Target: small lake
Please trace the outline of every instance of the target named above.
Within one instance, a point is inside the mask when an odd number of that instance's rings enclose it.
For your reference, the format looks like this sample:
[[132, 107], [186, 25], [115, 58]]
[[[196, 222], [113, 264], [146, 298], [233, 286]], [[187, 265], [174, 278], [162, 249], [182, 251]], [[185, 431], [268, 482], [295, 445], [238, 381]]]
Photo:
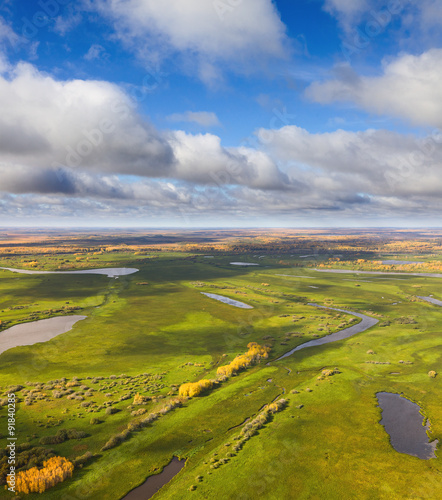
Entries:
[[430, 303], [435, 305], [442, 306], [442, 301], [437, 299], [435, 299], [432, 297], [417, 296], [417, 297]]
[[165, 467], [161, 473], [151, 476], [141, 485], [131, 491], [120, 500], [146, 500], [151, 498], [156, 493], [176, 475], [178, 474], [185, 465], [186, 460], [180, 460], [175, 456], [170, 463]]
[[230, 262], [231, 265], [242, 266], [259, 266], [259, 264], [255, 263], [238, 262]]
[[72, 315], [70, 316], [60, 316], [17, 325], [0, 332], [0, 354], [12, 348], [20, 346], [32, 345], [41, 342], [45, 342], [61, 334], [68, 332], [79, 321], [84, 319], [88, 316]]
[[219, 301], [232, 306], [244, 309], [253, 309], [253, 306], [234, 300], [224, 296], [209, 293], [201, 292], [204, 295], [208, 297]]
[[299, 345], [295, 348], [285, 354], [274, 361], [278, 361], [287, 357], [298, 351], [308, 347], [315, 347], [345, 339], [357, 334], [365, 331], [378, 323], [378, 320], [362, 314], [346, 310], [323, 306], [311, 303], [307, 305], [319, 308], [332, 310], [349, 314], [356, 316], [363, 320], [357, 324], [319, 339], [312, 340]]
[[133, 268], [105, 268], [85, 270], [69, 271], [39, 271], [18, 269], [12, 268], [0, 267], [0, 269], [6, 270], [22, 274], [94, 274], [105, 275], [111, 278], [116, 278], [120, 276], [130, 275], [139, 271], [139, 269]]
[[415, 456], [421, 459], [427, 459], [436, 458], [435, 452], [438, 441], [436, 440], [430, 443], [426, 432], [429, 428], [428, 422], [424, 422], [424, 418], [420, 412], [420, 407], [416, 404], [398, 394], [384, 392], [376, 393], [382, 412], [382, 417], [380, 424], [384, 426], [386, 431], [390, 437], [391, 444], [397, 452]]

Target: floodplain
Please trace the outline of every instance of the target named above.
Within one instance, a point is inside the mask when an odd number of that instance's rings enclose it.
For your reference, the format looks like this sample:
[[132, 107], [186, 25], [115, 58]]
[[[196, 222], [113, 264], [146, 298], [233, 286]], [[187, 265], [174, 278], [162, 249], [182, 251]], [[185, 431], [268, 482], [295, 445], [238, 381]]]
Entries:
[[[16, 394], [15, 418], [17, 475], [35, 467], [41, 471], [49, 457], [64, 457], [75, 466], [71, 476], [40, 493], [20, 493], [21, 498], [119, 500], [168, 465], [174, 458], [185, 459], [185, 466], [155, 494], [154, 499], [340, 499], [436, 499], [441, 489], [442, 388], [440, 370], [442, 355], [442, 282], [436, 275], [442, 271], [442, 233], [435, 230], [412, 231], [228, 230], [176, 232], [159, 231], [42, 233], [18, 232], [1, 234], [0, 267], [53, 272], [49, 274], [21, 274], [5, 269], [0, 270], [0, 337], [12, 327], [52, 318], [76, 315], [82, 318], [68, 331], [43, 342], [9, 348], [0, 354], [0, 498], [15, 498], [6, 488], [8, 469], [8, 394]], [[434, 445], [434, 458], [424, 459], [396, 451], [381, 421], [382, 414], [377, 395], [384, 392], [400, 394], [419, 405], [428, 438]], [[368, 329], [330, 343], [294, 351], [298, 346], [356, 326], [365, 317], [373, 319]], [[58, 274], [104, 268], [138, 269], [130, 274]], [[190, 396], [182, 387], [198, 383], [201, 391]], [[249, 305], [251, 309], [232, 306], [235, 301]], [[210, 295], [229, 298], [226, 304]]]

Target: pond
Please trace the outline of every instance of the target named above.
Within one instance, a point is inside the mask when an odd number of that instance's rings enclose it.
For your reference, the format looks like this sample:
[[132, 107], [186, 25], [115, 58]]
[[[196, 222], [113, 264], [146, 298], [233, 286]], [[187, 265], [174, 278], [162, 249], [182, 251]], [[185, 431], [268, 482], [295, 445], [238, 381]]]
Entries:
[[150, 476], [148, 478], [143, 484], [129, 492], [129, 493], [122, 498], [122, 500], [146, 500], [152, 497], [156, 493], [166, 484], [173, 479], [174, 476], [178, 474], [185, 465], [185, 460], [180, 460], [175, 456], [167, 466], [165, 466], [162, 472], [158, 474]]
[[86, 316], [74, 315], [69, 316], [61, 316], [20, 324], [0, 332], [0, 354], [12, 348], [20, 346], [32, 345], [41, 342], [45, 342], [61, 334], [68, 332], [77, 322], [86, 318]]
[[119, 276], [123, 276], [132, 274], [138, 272], [139, 270], [135, 268], [105, 268], [85, 270], [67, 271], [39, 271], [18, 269], [12, 268], [0, 267], [0, 269], [6, 270], [22, 274], [94, 274], [105, 275], [111, 278], [118, 278]]
[[242, 266], [259, 266], [259, 264], [255, 263], [238, 262], [230, 262], [231, 265]]
[[326, 336], [322, 338], [309, 341], [299, 345], [276, 360], [277, 361], [290, 356], [294, 353], [305, 348], [314, 347], [334, 342], [348, 338], [354, 335], [365, 331], [378, 323], [378, 320], [362, 314], [346, 310], [323, 306], [311, 303], [307, 305], [319, 308], [327, 309], [350, 314], [363, 320], [357, 324]]
[[208, 297], [219, 301], [232, 306], [245, 309], [253, 309], [253, 306], [251, 306], [242, 302], [237, 301], [220, 295], [202, 292], [200, 292], [204, 295]]
[[434, 297], [417, 296], [417, 297], [430, 303], [435, 305], [442, 306], [442, 301], [437, 299], [432, 298]]
[[380, 424], [384, 426], [386, 431], [390, 437], [391, 444], [397, 452], [415, 456], [421, 459], [427, 459], [436, 458], [435, 452], [438, 441], [429, 442], [427, 431], [429, 428], [429, 422], [424, 422], [424, 418], [420, 412], [420, 407], [415, 403], [398, 394], [384, 392], [376, 393], [382, 412], [382, 417]]

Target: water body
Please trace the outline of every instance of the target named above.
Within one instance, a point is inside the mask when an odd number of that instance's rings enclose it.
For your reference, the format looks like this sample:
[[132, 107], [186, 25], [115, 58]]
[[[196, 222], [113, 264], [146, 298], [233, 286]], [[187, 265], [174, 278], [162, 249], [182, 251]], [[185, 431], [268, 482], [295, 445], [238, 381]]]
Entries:
[[386, 431], [389, 435], [392, 446], [396, 451], [417, 457], [421, 459], [427, 459], [436, 458], [435, 452], [438, 441], [436, 440], [430, 443], [426, 432], [429, 428], [428, 422], [425, 422], [418, 405], [398, 394], [384, 392], [376, 393], [382, 412], [382, 419], [379, 423], [384, 426]]
[[259, 266], [259, 264], [255, 263], [236, 262], [230, 262], [231, 265], [242, 266]]
[[347, 273], [360, 274], [383, 275], [394, 275], [392, 276], [399, 275], [406, 276], [429, 277], [442, 278], [442, 274], [430, 273], [415, 273], [393, 272], [388, 272], [366, 271], [352, 270], [330, 269], [314, 269], [318, 272], [333, 273]]
[[12, 268], [0, 267], [0, 269], [6, 270], [22, 274], [94, 274], [105, 275], [111, 278], [116, 278], [120, 276], [130, 275], [139, 271], [139, 269], [133, 268], [106, 268], [86, 270], [68, 271], [41, 271], [25, 270]]
[[346, 310], [317, 305], [318, 304], [309, 303], [308, 305], [319, 308], [328, 309], [353, 315], [363, 320], [357, 324], [319, 339], [312, 340], [299, 345], [276, 360], [277, 361], [290, 356], [294, 353], [305, 348], [311, 347], [315, 347], [345, 339], [357, 334], [365, 331], [378, 323], [378, 320], [362, 314]]
[[41, 342], [45, 342], [59, 335], [67, 332], [72, 329], [75, 323], [86, 318], [88, 316], [72, 315], [70, 316], [62, 316], [16, 325], [10, 328], [0, 332], [0, 354], [14, 347], [21, 346], [32, 345]]
[[442, 306], [442, 302], [441, 300], [435, 299], [432, 297], [418, 296], [418, 298], [419, 298], [435, 305]]
[[219, 301], [232, 306], [245, 309], [253, 309], [253, 306], [234, 300], [224, 296], [209, 293], [201, 292], [204, 295], [208, 297]]
[[411, 261], [397, 260], [385, 260], [381, 262], [383, 263], [381, 264], [388, 265], [409, 265], [424, 264], [424, 262]]
[[159, 491], [161, 487], [168, 483], [174, 476], [178, 474], [185, 465], [185, 460], [180, 460], [175, 456], [170, 463], [165, 467], [161, 473], [151, 476], [141, 485], [130, 492], [121, 499], [124, 500], [145, 500], [150, 499], [153, 495]]
[[288, 277], [297, 278], [313, 279], [317, 279], [315, 277], [307, 276], [300, 276], [284, 274], [275, 274], [274, 276]]

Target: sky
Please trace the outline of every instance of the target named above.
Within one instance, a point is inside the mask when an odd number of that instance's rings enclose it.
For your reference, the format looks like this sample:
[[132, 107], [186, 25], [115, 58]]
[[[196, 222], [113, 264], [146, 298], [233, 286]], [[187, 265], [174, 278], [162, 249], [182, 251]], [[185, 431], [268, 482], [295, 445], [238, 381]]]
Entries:
[[442, 198], [442, 12], [439, 0], [45, 0], [26, 1], [0, 0], [0, 226], [86, 227], [439, 227]]

